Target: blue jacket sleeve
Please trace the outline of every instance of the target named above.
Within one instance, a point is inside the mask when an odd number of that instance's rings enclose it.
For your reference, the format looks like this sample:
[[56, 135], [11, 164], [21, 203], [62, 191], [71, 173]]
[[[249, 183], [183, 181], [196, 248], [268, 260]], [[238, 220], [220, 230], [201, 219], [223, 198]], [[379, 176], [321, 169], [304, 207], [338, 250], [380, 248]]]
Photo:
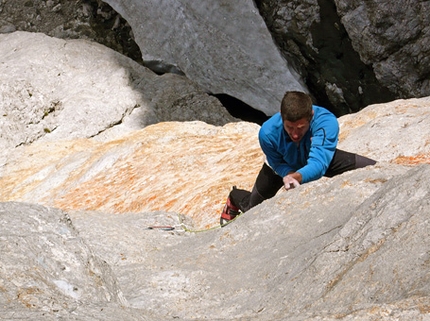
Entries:
[[302, 175], [302, 183], [304, 183], [319, 179], [325, 174], [333, 158], [337, 145], [338, 140], [339, 126], [337, 120], [333, 114], [333, 116], [319, 117], [311, 126], [311, 131], [312, 133], [310, 149], [306, 165], [297, 171]]

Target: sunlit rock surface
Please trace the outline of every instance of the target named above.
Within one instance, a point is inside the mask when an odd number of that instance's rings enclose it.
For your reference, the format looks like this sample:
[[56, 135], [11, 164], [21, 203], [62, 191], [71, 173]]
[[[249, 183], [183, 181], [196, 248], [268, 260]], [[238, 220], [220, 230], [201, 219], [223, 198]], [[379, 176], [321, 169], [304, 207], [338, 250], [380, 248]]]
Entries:
[[163, 210], [190, 215], [202, 224], [210, 224], [213, 217], [222, 210], [223, 204], [230, 188], [235, 184], [248, 188], [252, 188], [252, 183], [264, 159], [258, 143], [257, 136], [259, 126], [251, 123], [234, 123], [219, 127], [209, 125], [202, 122], [168, 122], [150, 126], [124, 136], [120, 139], [107, 142], [83, 139], [52, 142], [38, 142], [16, 149], [7, 163], [3, 168], [0, 180], [2, 186], [1, 201], [14, 200], [37, 203], [69, 210], [96, 210], [114, 213], [139, 212]]
[[339, 139], [339, 147], [354, 152], [361, 153], [374, 159], [380, 161], [385, 161], [403, 164], [410, 164], [429, 163], [430, 157], [430, 97], [425, 97], [420, 99], [398, 100], [384, 104], [371, 105], [358, 113], [354, 114], [346, 115], [340, 118], [341, 131]]
[[[163, 210], [192, 216], [199, 226], [215, 225], [229, 191], [233, 185], [247, 189], [251, 188], [264, 159], [258, 143], [258, 125], [244, 122], [227, 124], [223, 127], [212, 126], [201, 122], [164, 122], [125, 135], [118, 139], [105, 142], [92, 139], [60, 140], [53, 142], [38, 142], [12, 150], [7, 162], [2, 168], [0, 182], [2, 186], [1, 201], [21, 201], [37, 203], [69, 210], [94, 210], [112, 213], [142, 212]], [[429, 163], [430, 148], [429, 131], [430, 99], [399, 100], [388, 104], [370, 106], [357, 114], [340, 118], [341, 130], [339, 148], [361, 154], [382, 162], [401, 164]]]

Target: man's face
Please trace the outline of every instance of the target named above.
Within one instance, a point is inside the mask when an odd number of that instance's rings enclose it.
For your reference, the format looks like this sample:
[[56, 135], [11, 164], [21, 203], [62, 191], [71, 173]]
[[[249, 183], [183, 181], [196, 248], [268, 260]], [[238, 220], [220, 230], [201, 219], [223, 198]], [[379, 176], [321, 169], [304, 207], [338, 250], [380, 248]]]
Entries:
[[299, 143], [304, 136], [308, 130], [310, 125], [310, 121], [306, 118], [303, 118], [293, 122], [286, 120], [283, 121], [283, 125], [285, 130], [290, 137], [293, 142], [298, 143]]

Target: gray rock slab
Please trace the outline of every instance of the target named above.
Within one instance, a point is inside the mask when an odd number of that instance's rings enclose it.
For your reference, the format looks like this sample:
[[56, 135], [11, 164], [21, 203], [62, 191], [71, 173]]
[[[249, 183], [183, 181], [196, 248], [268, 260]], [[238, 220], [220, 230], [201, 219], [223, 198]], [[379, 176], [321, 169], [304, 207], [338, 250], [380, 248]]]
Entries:
[[251, 0], [229, 1], [196, 1], [192, 3], [183, 0], [163, 1], [108, 0], [107, 2], [131, 24], [135, 40], [141, 50], [144, 61], [174, 66], [191, 79], [210, 92], [217, 94], [223, 93], [232, 96], [269, 115], [276, 113], [279, 109], [281, 99], [287, 90], [296, 90], [307, 91], [301, 77], [281, 55], [255, 5]]
[[0, 204], [0, 307], [2, 320], [33, 319], [57, 320], [63, 318], [74, 320], [93, 320], [98, 319], [117, 320], [123, 317], [132, 320], [144, 320], [137, 315], [133, 315], [131, 311], [122, 311], [128, 304], [119, 287], [118, 282], [109, 265], [98, 257], [80, 236], [73, 226], [69, 215], [59, 210], [31, 204], [9, 202]]
[[217, 99], [206, 94], [198, 85], [183, 77], [175, 75], [159, 76], [128, 58], [102, 45], [84, 40], [61, 40], [38, 33], [15, 32], [8, 34], [0, 34], [0, 145], [1, 149], [14, 147], [41, 139], [47, 140], [85, 138], [97, 136], [101, 139], [110, 139], [122, 133], [162, 121], [173, 121], [200, 120], [217, 126], [236, 121], [225, 109]]
[[[224, 228], [198, 233], [184, 233], [178, 225], [181, 221], [172, 213], [141, 216], [137, 215], [105, 216], [101, 213], [70, 213], [82, 235], [111, 266], [117, 276], [124, 294], [131, 306], [149, 313], [157, 311], [164, 315], [181, 319], [314, 320], [349, 320], [349, 316], [358, 317], [362, 320], [372, 320], [376, 315], [383, 319], [385, 308], [404, 320], [416, 320], [427, 315], [419, 306], [429, 303], [428, 270], [428, 215], [429, 211], [428, 180], [430, 166], [426, 165], [411, 168], [390, 164], [382, 164], [347, 173], [331, 179], [322, 179], [289, 192], [282, 192], [272, 199], [264, 202]], [[177, 227], [174, 231], [146, 230], [149, 224], [169, 224]]]

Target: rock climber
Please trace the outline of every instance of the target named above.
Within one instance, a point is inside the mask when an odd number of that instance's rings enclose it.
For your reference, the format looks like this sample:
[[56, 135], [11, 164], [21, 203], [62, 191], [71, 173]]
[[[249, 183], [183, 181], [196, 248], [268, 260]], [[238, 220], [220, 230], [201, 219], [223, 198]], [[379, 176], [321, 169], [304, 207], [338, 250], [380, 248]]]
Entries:
[[314, 105], [310, 96], [304, 93], [296, 91], [289, 91], [283, 96], [280, 111], [264, 122], [259, 132], [259, 142], [266, 159], [257, 177], [251, 192], [234, 187], [229, 194], [221, 216], [220, 222], [223, 226], [240, 214], [245, 212], [264, 201], [274, 196], [282, 186], [287, 190], [297, 187], [305, 183], [319, 179], [323, 176], [332, 177], [353, 169], [361, 168], [370, 165], [374, 165], [376, 161], [356, 154], [337, 149], [339, 126], [337, 119], [334, 114], [322, 107]]

